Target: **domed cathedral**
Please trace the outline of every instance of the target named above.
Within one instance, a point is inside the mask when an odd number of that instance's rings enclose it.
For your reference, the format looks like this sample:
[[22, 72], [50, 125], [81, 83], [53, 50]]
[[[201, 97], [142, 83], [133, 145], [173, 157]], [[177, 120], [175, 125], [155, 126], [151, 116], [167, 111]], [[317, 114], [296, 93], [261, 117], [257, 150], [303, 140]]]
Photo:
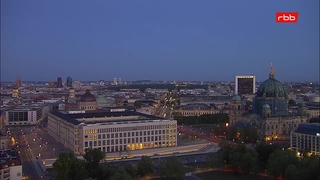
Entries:
[[[269, 79], [263, 82], [260, 86], [257, 91], [256, 96], [253, 100], [253, 113], [258, 115], [263, 116], [267, 115], [268, 117], [277, 116], [287, 116], [287, 106], [288, 96], [283, 86], [279, 81], [275, 79], [275, 74], [273, 68], [271, 64], [271, 70], [269, 75]], [[268, 112], [270, 113], [266, 113], [266, 111]]]
[[93, 110], [97, 110], [97, 104], [95, 96], [92, 94], [91, 94], [89, 89], [87, 89], [85, 94], [82, 95], [80, 99], [79, 105], [79, 109], [82, 110], [88, 111]]
[[296, 130], [300, 124], [306, 123], [308, 119], [306, 115], [307, 109], [303, 103], [299, 105], [299, 111], [298, 115], [294, 116], [288, 116], [287, 110], [288, 100], [288, 95], [284, 87], [279, 81], [275, 79], [275, 72], [271, 63], [271, 70], [269, 75], [269, 79], [263, 82], [258, 89], [256, 96], [253, 101], [253, 114], [259, 115], [262, 118], [256, 122], [256, 126], [258, 129], [259, 136], [266, 141], [270, 141], [277, 142], [283, 145], [287, 146], [290, 140], [290, 133]]

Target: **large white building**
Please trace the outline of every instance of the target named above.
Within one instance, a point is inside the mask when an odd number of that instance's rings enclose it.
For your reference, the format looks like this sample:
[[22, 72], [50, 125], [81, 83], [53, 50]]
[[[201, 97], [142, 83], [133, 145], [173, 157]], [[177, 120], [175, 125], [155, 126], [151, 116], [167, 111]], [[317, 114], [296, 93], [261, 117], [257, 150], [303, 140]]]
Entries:
[[47, 105], [32, 105], [28, 106], [20, 106], [14, 109], [7, 110], [5, 111], [6, 121], [5, 125], [34, 125], [38, 123], [40, 121], [47, 115], [51, 108], [51, 106]]
[[3, 180], [21, 180], [22, 178], [22, 168], [21, 161], [20, 163], [18, 156], [17, 158], [17, 153], [15, 150], [11, 150], [0, 150], [0, 179]]
[[320, 124], [307, 123], [305, 124], [301, 124], [296, 131], [295, 131], [291, 133], [290, 142], [290, 149], [298, 152], [301, 153], [305, 151], [309, 152], [316, 155], [320, 155]]
[[50, 135], [77, 154], [83, 154], [87, 148], [97, 148], [106, 153], [111, 152], [129, 151], [134, 150], [154, 148], [177, 146], [177, 122], [174, 120], [168, 120], [136, 112], [129, 111], [115, 112], [80, 112], [76, 113], [60, 112], [55, 112], [49, 113], [48, 120], [48, 131]]

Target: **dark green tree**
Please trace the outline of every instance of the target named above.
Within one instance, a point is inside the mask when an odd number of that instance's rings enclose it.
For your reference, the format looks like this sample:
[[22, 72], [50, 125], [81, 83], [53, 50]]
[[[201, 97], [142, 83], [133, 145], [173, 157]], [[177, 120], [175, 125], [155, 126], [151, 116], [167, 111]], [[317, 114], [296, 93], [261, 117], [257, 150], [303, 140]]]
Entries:
[[69, 153], [61, 153], [60, 155], [59, 153], [58, 159], [53, 163], [53, 167], [56, 172], [57, 172], [57, 177], [55, 177], [59, 180], [83, 180], [87, 178], [88, 176], [85, 166], [85, 164], [83, 160], [80, 160], [76, 158], [73, 154]]
[[105, 153], [98, 149], [94, 149], [90, 148], [85, 150], [85, 153], [83, 157], [86, 163], [86, 167], [88, 171], [89, 175], [89, 177], [95, 178], [99, 179], [98, 178], [100, 175], [101, 171], [100, 161], [104, 159], [105, 157]]
[[287, 150], [276, 150], [275, 152], [271, 154], [268, 161], [268, 165], [267, 170], [269, 174], [275, 177], [284, 176], [285, 176], [286, 170], [289, 166], [289, 165], [293, 164], [293, 165], [298, 163], [298, 159], [295, 154], [294, 152]]
[[269, 156], [277, 150], [280, 150], [281, 149], [279, 145], [275, 144], [269, 145], [271, 144], [258, 144], [255, 149], [259, 155], [259, 157], [258, 157], [260, 162], [266, 165], [268, 163], [269, 157]]
[[240, 167], [243, 172], [247, 174], [248, 174], [251, 172], [256, 173], [258, 169], [258, 153], [255, 151], [251, 149], [249, 149], [243, 144], [239, 144], [239, 145], [233, 148], [230, 152], [229, 158], [230, 158], [231, 165], [235, 168], [236, 168]]
[[141, 177], [142, 177], [146, 175], [154, 173], [153, 172], [153, 165], [152, 161], [149, 157], [145, 156], [144, 155], [138, 163], [137, 166], [138, 175]]
[[210, 167], [219, 168], [224, 166], [224, 162], [222, 156], [221, 157], [222, 152], [214, 152], [216, 153], [211, 153], [207, 155], [207, 157], [206, 161], [208, 165], [208, 167]]
[[224, 164], [230, 164], [230, 160], [229, 156], [230, 152], [232, 149], [232, 148], [229, 142], [227, 141], [223, 141], [219, 143], [219, 147], [221, 148], [219, 151], [219, 153], [221, 153], [222, 160], [226, 163]]
[[182, 180], [184, 177], [185, 170], [183, 165], [178, 158], [174, 156], [175, 157], [171, 157], [165, 160], [161, 163], [159, 173], [161, 178], [165, 179], [169, 179]]
[[128, 175], [129, 175], [134, 178], [137, 177], [137, 167], [130, 163], [126, 163], [124, 164], [123, 165], [123, 166]]
[[109, 179], [112, 180], [133, 180], [133, 176], [132, 178], [126, 171], [124, 167], [120, 166], [118, 166], [117, 170], [114, 175]]

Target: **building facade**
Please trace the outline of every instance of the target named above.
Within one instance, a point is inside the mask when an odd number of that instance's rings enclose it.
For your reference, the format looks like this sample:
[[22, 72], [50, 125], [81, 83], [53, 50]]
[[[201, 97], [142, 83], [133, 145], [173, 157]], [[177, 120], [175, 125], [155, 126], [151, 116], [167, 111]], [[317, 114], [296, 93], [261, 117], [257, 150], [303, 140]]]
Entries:
[[36, 124], [44, 118], [50, 110], [50, 106], [44, 106], [46, 105], [42, 106], [20, 106], [14, 109], [12, 109], [5, 111], [6, 121], [5, 125], [34, 125]]
[[11, 149], [10, 150], [6, 149], [7, 150], [0, 150], [0, 179], [3, 180], [20, 180], [23, 178], [22, 171], [22, 165], [19, 159], [16, 151]]
[[187, 104], [189, 105], [177, 106], [175, 107], [173, 111], [173, 114], [179, 116], [198, 116], [206, 114], [216, 114], [220, 112], [220, 110], [212, 106], [210, 106], [203, 104]]
[[308, 124], [303, 124], [299, 126], [297, 130], [291, 133], [290, 143], [290, 147], [292, 151], [297, 151], [298, 153], [299, 154], [303, 152], [307, 152], [311, 153], [315, 155], [320, 155], [320, 124], [316, 124], [306, 123]]
[[173, 120], [160, 119], [156, 117], [129, 111], [125, 111], [121, 112], [93, 112], [69, 114], [65, 112], [53, 112], [48, 115], [48, 131], [50, 135], [77, 154], [83, 154], [87, 148], [97, 148], [106, 153], [111, 152], [131, 151], [133, 150], [177, 146], [177, 122]]
[[255, 81], [255, 76], [236, 76], [235, 79], [235, 94], [245, 95], [248, 94], [254, 94], [256, 90]]
[[89, 89], [87, 89], [85, 94], [82, 95], [80, 99], [79, 106], [79, 110], [86, 110], [84, 111], [96, 110], [98, 106], [96, 99], [96, 97], [92, 94], [91, 94]]

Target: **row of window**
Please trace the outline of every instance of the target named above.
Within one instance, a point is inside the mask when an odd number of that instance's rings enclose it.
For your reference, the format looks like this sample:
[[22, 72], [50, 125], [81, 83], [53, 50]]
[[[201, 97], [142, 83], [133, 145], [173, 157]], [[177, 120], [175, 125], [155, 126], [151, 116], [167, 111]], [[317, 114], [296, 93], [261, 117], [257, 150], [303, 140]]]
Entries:
[[162, 129], [176, 128], [177, 127], [176, 124], [167, 124], [165, 125], [148, 125], [144, 126], [128, 127], [116, 127], [112, 128], [94, 129], [88, 129], [84, 130], [84, 134], [93, 134], [100, 133], [117, 132], [128, 131], [145, 130]]

